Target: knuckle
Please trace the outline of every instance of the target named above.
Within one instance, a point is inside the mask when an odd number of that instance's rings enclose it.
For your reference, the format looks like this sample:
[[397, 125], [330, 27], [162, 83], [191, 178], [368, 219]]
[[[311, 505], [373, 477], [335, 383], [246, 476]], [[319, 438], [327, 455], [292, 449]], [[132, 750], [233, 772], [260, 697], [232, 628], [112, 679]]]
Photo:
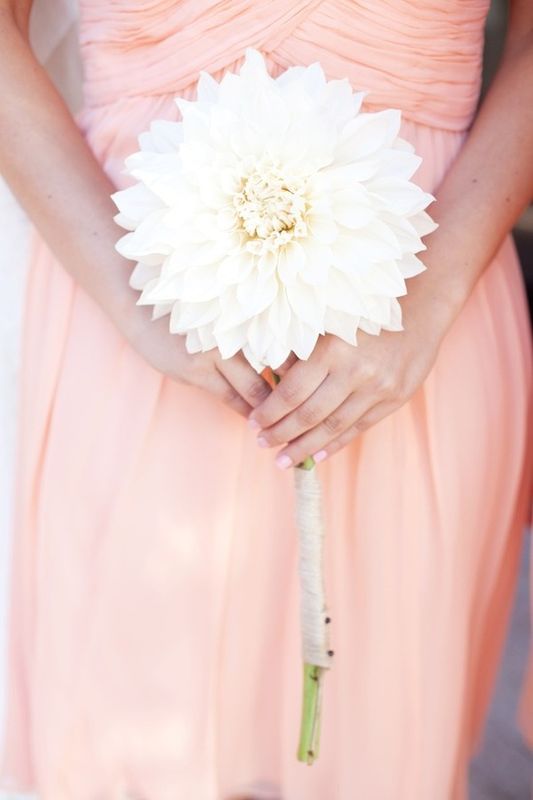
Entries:
[[353, 366], [358, 377], [363, 380], [370, 380], [374, 378], [376, 374], [376, 366], [373, 362], [363, 359], [357, 363]]
[[284, 382], [282, 379], [277, 388], [277, 392], [279, 397], [286, 405], [290, 405], [298, 401], [300, 390], [299, 385], [292, 382]]
[[326, 417], [323, 421], [323, 425], [326, 431], [330, 434], [334, 435], [340, 430], [342, 422], [339, 416], [333, 414]]
[[314, 427], [319, 421], [319, 415], [316, 408], [311, 407], [304, 405], [296, 411], [296, 416], [299, 423], [306, 428]]
[[354, 427], [355, 431], [363, 432], [364, 431], [369, 427], [369, 422], [365, 420], [358, 420], [358, 421], [354, 423]]
[[239, 398], [238, 393], [232, 387], [228, 385], [221, 390], [221, 398], [223, 402], [230, 405], [236, 402]]
[[247, 394], [250, 399], [258, 402], [262, 400], [270, 394], [270, 389], [267, 383], [262, 379], [257, 379], [252, 382], [249, 387]]
[[266, 432], [264, 431], [260, 434], [267, 442], [269, 446], [275, 446], [283, 443], [286, 441], [286, 437], [284, 438], [279, 430], [275, 426]]
[[390, 372], [383, 372], [375, 379], [377, 390], [380, 395], [389, 396], [394, 395], [397, 390], [397, 384], [396, 377]]

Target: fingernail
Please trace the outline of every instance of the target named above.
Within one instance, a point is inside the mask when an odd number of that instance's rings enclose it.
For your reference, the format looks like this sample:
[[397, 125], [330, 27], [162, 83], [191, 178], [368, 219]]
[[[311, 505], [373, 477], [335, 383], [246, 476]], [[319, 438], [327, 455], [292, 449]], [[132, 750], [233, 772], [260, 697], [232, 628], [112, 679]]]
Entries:
[[254, 419], [249, 417], [248, 422], [248, 423], [251, 429], [255, 431], [257, 431], [261, 429], [261, 425]]
[[276, 457], [275, 462], [278, 467], [282, 469], [286, 469], [294, 464], [291, 459], [287, 454], [281, 454]]
[[318, 463], [326, 459], [327, 457], [327, 452], [324, 450], [320, 450], [312, 456], [315, 462]]
[[258, 437], [257, 439], [257, 443], [259, 447], [267, 447], [269, 446], [267, 440], [263, 437]]

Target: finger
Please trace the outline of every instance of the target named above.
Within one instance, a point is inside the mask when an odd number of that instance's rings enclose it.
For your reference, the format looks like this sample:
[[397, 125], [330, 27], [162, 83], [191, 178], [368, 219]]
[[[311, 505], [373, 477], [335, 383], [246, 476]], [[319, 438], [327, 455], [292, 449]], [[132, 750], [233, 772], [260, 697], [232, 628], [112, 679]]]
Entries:
[[324, 419], [314, 428], [290, 443], [278, 453], [275, 460], [277, 465], [283, 469], [299, 464], [308, 456], [313, 455], [317, 461], [324, 460], [323, 452], [327, 453], [328, 446], [356, 423], [369, 409], [372, 401], [370, 396], [363, 396], [359, 393], [354, 393]]
[[258, 444], [263, 447], [272, 447], [291, 442], [305, 433], [315, 428], [337, 409], [341, 406], [349, 393], [346, 387], [339, 382], [338, 378], [329, 374], [314, 393], [296, 409], [268, 428], [258, 431]]
[[250, 415], [250, 424], [255, 429], [266, 429], [295, 409], [305, 401], [317, 389], [327, 376], [327, 365], [320, 360], [311, 358], [307, 361], [297, 361], [282, 378], [280, 382], [271, 393]]
[[236, 390], [252, 409], [257, 406], [268, 397], [272, 390], [265, 379], [255, 371], [242, 354], [238, 355], [226, 360], [221, 360], [217, 362], [216, 366], [218, 370], [231, 385]]
[[288, 371], [296, 362], [298, 360], [296, 355], [292, 351], [283, 364], [277, 368], [276, 368], [275, 372], [280, 378], [284, 376]]
[[240, 394], [218, 370], [212, 370], [207, 381], [202, 387], [212, 394], [240, 415], [247, 417], [252, 409], [252, 408]]
[[[349, 426], [341, 433], [326, 444], [319, 446], [318, 452], [316, 449], [312, 453], [314, 460], [318, 463], [324, 460], [340, 450], [348, 444], [357, 436], [383, 419], [398, 408], [398, 403], [392, 402], [380, 402], [375, 405]], [[282, 451], [277, 458], [283, 456]]]

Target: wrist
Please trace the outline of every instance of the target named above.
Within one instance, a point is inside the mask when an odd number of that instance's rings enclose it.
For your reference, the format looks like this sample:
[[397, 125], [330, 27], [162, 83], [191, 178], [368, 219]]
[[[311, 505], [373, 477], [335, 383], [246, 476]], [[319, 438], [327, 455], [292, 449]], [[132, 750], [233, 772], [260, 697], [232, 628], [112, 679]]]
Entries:
[[427, 271], [407, 281], [407, 294], [399, 299], [402, 310], [402, 318], [404, 330], [420, 330], [425, 329], [440, 338], [445, 335], [459, 314], [469, 294], [468, 287], [460, 281], [455, 286], [453, 281], [440, 280], [430, 273], [431, 268], [428, 264]]

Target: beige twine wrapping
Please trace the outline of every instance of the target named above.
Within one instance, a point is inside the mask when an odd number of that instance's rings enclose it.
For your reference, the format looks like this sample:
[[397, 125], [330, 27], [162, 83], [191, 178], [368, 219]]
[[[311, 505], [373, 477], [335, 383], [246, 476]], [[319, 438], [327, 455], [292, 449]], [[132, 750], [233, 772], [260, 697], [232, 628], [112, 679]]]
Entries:
[[300, 579], [303, 662], [326, 668], [330, 668], [332, 655], [329, 645], [329, 626], [326, 621], [327, 613], [323, 572], [324, 540], [325, 533], [322, 510], [322, 492], [316, 469], [295, 468], [296, 512], [299, 534], [299, 567]]

